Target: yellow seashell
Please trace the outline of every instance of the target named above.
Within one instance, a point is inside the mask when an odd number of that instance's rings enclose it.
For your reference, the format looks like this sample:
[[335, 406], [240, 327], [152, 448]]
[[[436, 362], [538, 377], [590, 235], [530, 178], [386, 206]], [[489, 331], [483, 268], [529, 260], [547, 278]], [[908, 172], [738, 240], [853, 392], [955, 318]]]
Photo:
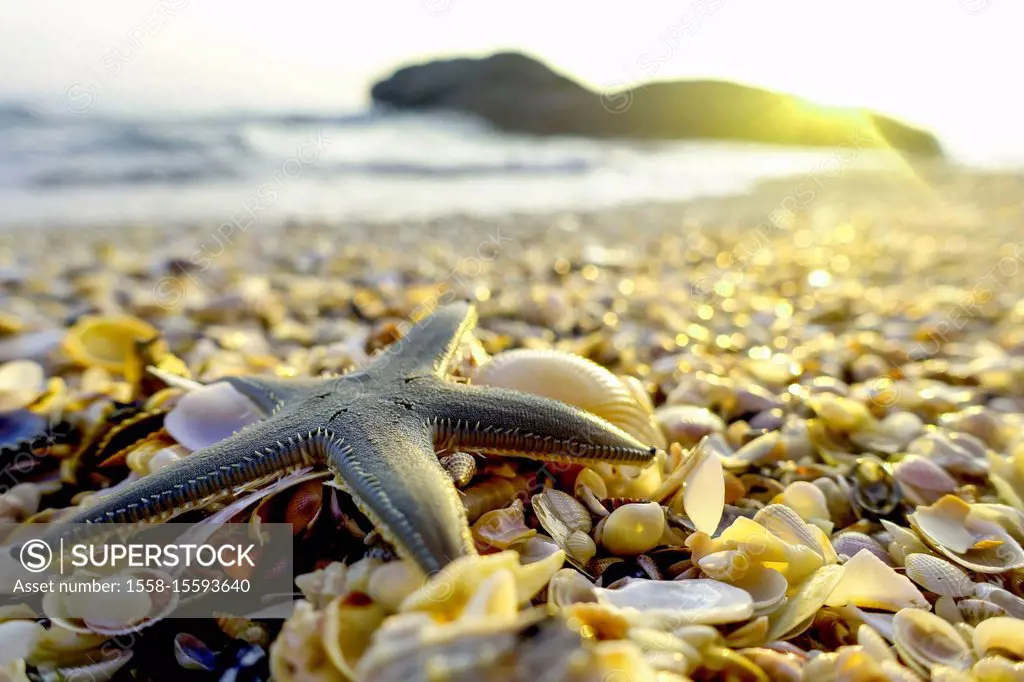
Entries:
[[153, 340], [159, 332], [148, 323], [135, 317], [123, 315], [84, 316], [68, 331], [63, 342], [64, 351], [77, 363], [85, 367], [100, 367], [125, 375], [131, 382], [141, 377], [142, 361], [137, 348], [137, 343]]
[[601, 543], [611, 553], [622, 556], [636, 555], [650, 550], [657, 546], [664, 532], [666, 524], [664, 512], [658, 503], [651, 502], [640, 504], [627, 504], [613, 511], [606, 519], [601, 535]]

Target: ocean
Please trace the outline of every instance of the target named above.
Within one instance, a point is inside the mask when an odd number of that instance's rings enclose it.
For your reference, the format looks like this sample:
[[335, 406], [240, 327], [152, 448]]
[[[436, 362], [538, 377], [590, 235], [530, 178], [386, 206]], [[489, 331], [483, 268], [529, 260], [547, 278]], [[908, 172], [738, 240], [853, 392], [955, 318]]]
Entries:
[[830, 177], [847, 169], [899, 165], [897, 154], [844, 147], [833, 149], [787, 149], [740, 144], [676, 141], [646, 142], [510, 135], [489, 129], [482, 123], [455, 115], [394, 113], [370, 110], [333, 115], [292, 112], [224, 114], [173, 119], [102, 116], [45, 115], [19, 105], [0, 105], [0, 225], [166, 223], [254, 221], [430, 218], [450, 214], [496, 215], [506, 213], [598, 208], [617, 204], [738, 193], [762, 179], [807, 174]]

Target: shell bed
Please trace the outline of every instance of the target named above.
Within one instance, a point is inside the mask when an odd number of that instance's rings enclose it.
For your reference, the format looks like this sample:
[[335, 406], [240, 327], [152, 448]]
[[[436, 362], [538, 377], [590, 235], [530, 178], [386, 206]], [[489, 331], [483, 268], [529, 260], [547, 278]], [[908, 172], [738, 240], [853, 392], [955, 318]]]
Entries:
[[649, 467], [573, 464], [440, 451], [440, 462], [460, 492], [477, 552], [428, 577], [395, 551], [345, 493], [317, 470], [279, 477], [187, 514], [184, 520], [292, 524], [298, 591], [286, 621], [238, 612], [198, 621], [161, 618], [165, 604], [139, 604], [130, 618], [61, 619], [8, 600], [0, 609], [0, 679], [233, 680], [412, 682], [441, 680], [853, 682], [1015, 682], [1024, 680], [1024, 290], [1021, 204], [1006, 203], [1006, 179], [922, 171], [912, 177], [839, 177], [807, 207], [756, 230], [791, 188], [768, 184], [747, 197], [559, 216], [517, 217], [500, 226], [466, 217], [421, 224], [260, 226], [199, 264], [189, 255], [211, 246], [214, 232], [200, 227], [74, 230], [61, 237], [76, 248], [54, 252], [52, 234], [0, 234], [0, 364], [0, 464], [12, 479], [0, 483], [0, 515], [11, 540], [20, 524], [56, 522], [255, 423], [260, 410], [220, 378], [238, 375], [313, 376], [359, 369], [444, 299], [475, 299], [481, 320], [455, 358], [451, 380], [533, 393], [589, 411], [658, 451]]

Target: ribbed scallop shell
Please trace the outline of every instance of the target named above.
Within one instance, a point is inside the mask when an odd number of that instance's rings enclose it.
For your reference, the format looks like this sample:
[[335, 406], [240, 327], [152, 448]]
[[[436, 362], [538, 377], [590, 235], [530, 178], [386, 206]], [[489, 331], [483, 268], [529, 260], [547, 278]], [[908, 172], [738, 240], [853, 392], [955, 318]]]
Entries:
[[974, 594], [975, 586], [973, 582], [965, 572], [946, 560], [928, 554], [914, 553], [908, 555], [905, 560], [906, 576], [932, 593], [952, 597], [966, 597]]
[[511, 389], [542, 396], [570, 404], [597, 415], [632, 435], [643, 443], [663, 448], [665, 441], [650, 411], [638, 401], [631, 389], [605, 368], [583, 357], [569, 353], [551, 350], [516, 349], [496, 355], [476, 369], [471, 380], [477, 384]]

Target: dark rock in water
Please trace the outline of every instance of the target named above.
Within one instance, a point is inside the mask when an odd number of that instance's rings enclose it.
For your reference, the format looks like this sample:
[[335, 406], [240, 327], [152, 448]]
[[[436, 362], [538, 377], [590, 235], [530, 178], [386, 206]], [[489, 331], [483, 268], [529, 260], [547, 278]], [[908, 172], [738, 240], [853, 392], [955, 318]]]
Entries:
[[543, 135], [571, 135], [644, 139], [696, 139], [741, 141], [800, 146], [844, 146], [850, 148], [892, 148], [913, 154], [941, 155], [941, 146], [932, 134], [866, 110], [822, 107], [794, 96], [723, 81], [670, 81], [645, 83], [630, 89], [597, 93], [553, 71], [545, 65], [520, 53], [499, 53], [483, 58], [461, 58], [435, 61], [403, 68], [371, 87], [374, 102], [399, 109], [449, 110], [477, 115], [502, 130]]

